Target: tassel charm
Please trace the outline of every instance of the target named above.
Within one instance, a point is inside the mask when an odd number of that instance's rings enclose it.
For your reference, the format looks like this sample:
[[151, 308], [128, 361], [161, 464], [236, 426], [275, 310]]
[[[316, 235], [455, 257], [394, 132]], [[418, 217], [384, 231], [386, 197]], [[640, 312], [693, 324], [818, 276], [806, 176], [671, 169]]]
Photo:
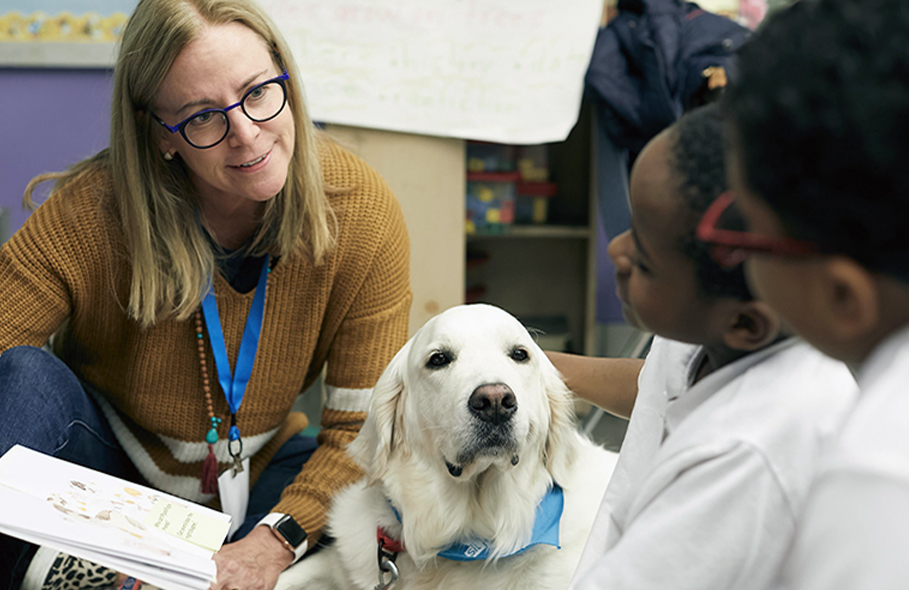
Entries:
[[218, 488], [218, 462], [213, 450], [213, 445], [208, 444], [209, 452], [203, 463], [201, 479], [201, 492], [205, 494], [213, 494], [217, 492]]

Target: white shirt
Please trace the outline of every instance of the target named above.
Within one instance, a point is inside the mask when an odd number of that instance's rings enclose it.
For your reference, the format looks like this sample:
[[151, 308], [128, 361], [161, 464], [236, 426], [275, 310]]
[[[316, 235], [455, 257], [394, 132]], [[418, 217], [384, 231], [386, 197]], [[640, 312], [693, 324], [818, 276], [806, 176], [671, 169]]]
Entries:
[[858, 376], [861, 394], [835, 445], [823, 462], [809, 497], [793, 550], [784, 570], [783, 586], [794, 589], [903, 590], [909, 588], [909, 327], [905, 327], [879, 345], [862, 367]]
[[856, 384], [846, 365], [828, 358], [798, 339], [789, 339], [735, 361], [691, 385], [704, 354], [701, 347], [656, 338], [639, 377], [639, 391], [615, 472], [606, 492], [571, 588], [578, 590], [609, 589], [658, 590], [765, 589], [777, 575], [805, 497], [822, 445], [830, 438], [856, 395]]

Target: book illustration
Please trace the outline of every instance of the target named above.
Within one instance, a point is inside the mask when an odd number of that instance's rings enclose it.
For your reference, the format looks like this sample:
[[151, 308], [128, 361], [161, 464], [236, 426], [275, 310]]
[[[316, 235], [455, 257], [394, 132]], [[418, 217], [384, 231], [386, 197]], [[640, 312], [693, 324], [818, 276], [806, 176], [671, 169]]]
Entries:
[[180, 498], [36, 452], [16, 445], [0, 458], [0, 532], [35, 543], [51, 546], [147, 581], [163, 589], [207, 588], [215, 571], [212, 557], [225, 540], [230, 524], [230, 516]]
[[9, 487], [36, 497], [42, 497], [57, 511], [71, 522], [79, 522], [92, 528], [91, 538], [108, 537], [122, 547], [162, 557], [170, 557], [173, 551], [160, 536], [149, 535], [149, 527], [144, 524], [145, 517], [151, 513], [160, 495], [156, 493], [144, 493], [135, 486], [126, 485], [121, 481], [97, 477], [91, 479], [70, 477], [65, 471], [58, 468], [49, 470], [31, 470], [27, 478], [5, 478], [6, 470], [0, 471], [0, 483]]
[[106, 522], [140, 538], [147, 528], [128, 508], [134, 507], [136, 512], [144, 515], [152, 511], [158, 495], [146, 495], [133, 487], [123, 486], [122, 491], [113, 493], [110, 497], [105, 497], [94, 483], [71, 480], [67, 491], [51, 493], [47, 500], [60, 511], [69, 516]]

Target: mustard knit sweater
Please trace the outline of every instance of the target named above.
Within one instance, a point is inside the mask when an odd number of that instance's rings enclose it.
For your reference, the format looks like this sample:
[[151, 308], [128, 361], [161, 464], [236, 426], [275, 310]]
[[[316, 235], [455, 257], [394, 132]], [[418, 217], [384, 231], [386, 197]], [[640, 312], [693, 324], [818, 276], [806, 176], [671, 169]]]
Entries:
[[[153, 487], [200, 503], [217, 500], [200, 492], [201, 463], [209, 450], [203, 439], [210, 425], [204, 398], [194, 321], [160, 321], [144, 331], [124, 313], [131, 274], [123, 234], [114, 208], [110, 176], [101, 169], [63, 189], [41, 206], [0, 250], [0, 351], [19, 345], [41, 346], [61, 327], [57, 349], [62, 359], [90, 388], [126, 452]], [[360, 477], [359, 469], [344, 451], [364, 420], [372, 387], [388, 362], [406, 339], [410, 301], [408, 237], [399, 205], [382, 179], [364, 162], [330, 142], [322, 147], [322, 167], [326, 185], [353, 188], [349, 193], [329, 196], [338, 221], [339, 245], [325, 263], [316, 267], [300, 255], [281, 259], [274, 266], [268, 281], [263, 327], [253, 372], [236, 419], [243, 435], [243, 457], [251, 457], [250, 478], [253, 483], [281, 444], [308, 424], [305, 415], [290, 412], [296, 397], [316, 379], [327, 362], [326, 391], [318, 449], [272, 511], [291, 514], [315, 539], [324, 525], [329, 499], [336, 490]], [[234, 367], [253, 292], [239, 295], [218, 275], [214, 285], [228, 355]], [[230, 413], [211, 362], [209, 367], [215, 416], [223, 418], [215, 450], [223, 470], [231, 463], [225, 440]], [[207, 359], [213, 359], [206, 334]]]

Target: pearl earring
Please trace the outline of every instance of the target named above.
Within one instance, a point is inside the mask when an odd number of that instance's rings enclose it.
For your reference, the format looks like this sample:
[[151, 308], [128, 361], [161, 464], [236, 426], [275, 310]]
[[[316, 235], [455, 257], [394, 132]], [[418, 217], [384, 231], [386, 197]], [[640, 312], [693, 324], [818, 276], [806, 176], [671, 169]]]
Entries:
[[173, 160], [173, 153], [169, 152], [165, 152], [163, 155], [164, 160], [169, 161]]

